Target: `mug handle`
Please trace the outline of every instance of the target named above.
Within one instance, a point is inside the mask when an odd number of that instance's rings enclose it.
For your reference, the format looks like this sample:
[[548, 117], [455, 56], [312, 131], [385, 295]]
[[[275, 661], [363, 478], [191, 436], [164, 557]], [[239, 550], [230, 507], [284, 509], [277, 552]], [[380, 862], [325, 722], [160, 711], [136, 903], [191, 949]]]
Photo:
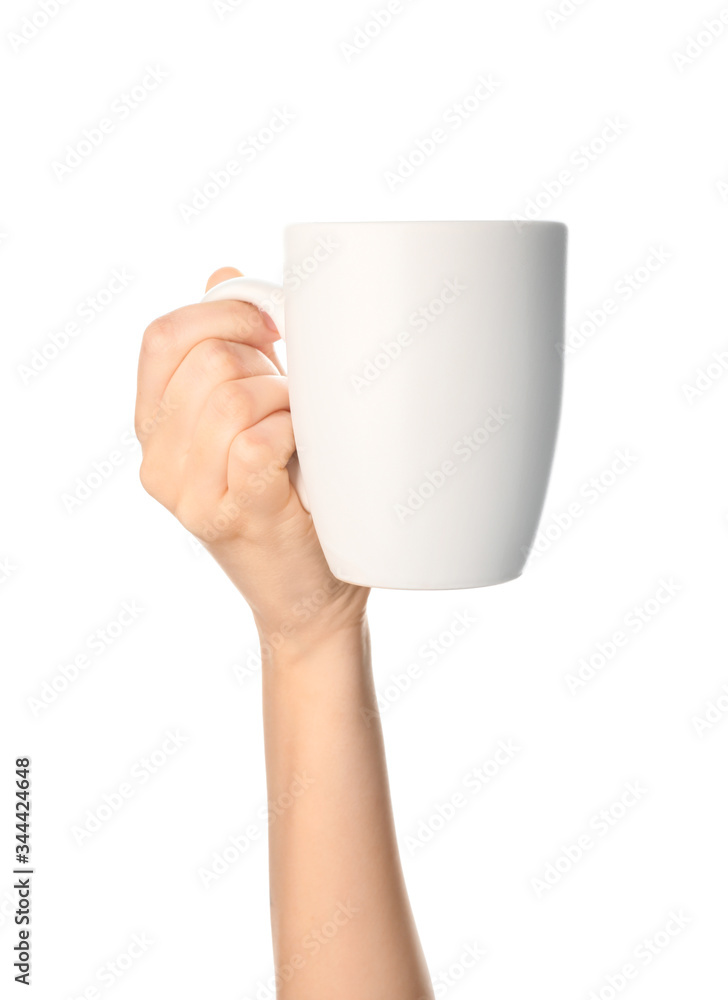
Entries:
[[[205, 294], [201, 301], [237, 300], [251, 304], [271, 316], [284, 342], [285, 336], [284, 291], [282, 287], [268, 282], [239, 277], [234, 277], [216, 285]], [[307, 495], [303, 482], [297, 453], [295, 451], [288, 463], [287, 468], [291, 482], [298, 495], [302, 505], [306, 511], [310, 512]]]

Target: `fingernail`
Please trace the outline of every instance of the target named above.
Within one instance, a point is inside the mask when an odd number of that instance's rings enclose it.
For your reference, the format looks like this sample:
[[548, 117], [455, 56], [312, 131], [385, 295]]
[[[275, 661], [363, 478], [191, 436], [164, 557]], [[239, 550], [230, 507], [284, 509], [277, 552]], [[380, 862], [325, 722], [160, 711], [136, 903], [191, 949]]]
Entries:
[[261, 311], [262, 313], [264, 323], [268, 329], [279, 335], [279, 332], [275, 323], [272, 318], [267, 312]]

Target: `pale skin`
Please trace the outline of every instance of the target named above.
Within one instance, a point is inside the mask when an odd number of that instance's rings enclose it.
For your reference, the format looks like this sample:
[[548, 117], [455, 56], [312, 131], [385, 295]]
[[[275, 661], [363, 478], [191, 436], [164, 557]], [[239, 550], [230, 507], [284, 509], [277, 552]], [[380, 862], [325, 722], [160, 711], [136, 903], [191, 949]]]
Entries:
[[[272, 345], [280, 338], [272, 322], [254, 307], [234, 300], [187, 305], [156, 320], [145, 331], [140, 355], [135, 423], [144, 454], [140, 474], [144, 488], [205, 545], [250, 605], [259, 635], [263, 665], [263, 702], [268, 798], [276, 817], [269, 829], [270, 905], [278, 1000], [435, 1000], [409, 903], [395, 835], [382, 732], [373, 686], [366, 606], [370, 591], [335, 580], [327, 566], [311, 519], [292, 487], [286, 466], [295, 449], [285, 377]], [[241, 272], [225, 267], [212, 274], [207, 289]]]

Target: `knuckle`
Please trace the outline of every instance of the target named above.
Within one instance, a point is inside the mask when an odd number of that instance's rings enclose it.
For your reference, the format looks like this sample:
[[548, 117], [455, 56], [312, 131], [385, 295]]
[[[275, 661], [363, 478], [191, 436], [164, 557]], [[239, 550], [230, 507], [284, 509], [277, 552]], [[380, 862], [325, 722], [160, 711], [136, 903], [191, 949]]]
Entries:
[[251, 406], [248, 394], [244, 387], [237, 381], [225, 381], [217, 385], [213, 391], [211, 398], [212, 405], [216, 413], [224, 419], [243, 423], [249, 422], [251, 415]]
[[144, 352], [150, 355], [156, 355], [168, 351], [179, 335], [179, 321], [174, 313], [168, 313], [154, 320], [146, 329], [143, 336], [142, 345]]
[[147, 493], [158, 500], [161, 490], [161, 482], [158, 467], [148, 459], [143, 458], [139, 471], [139, 476], [142, 486]]
[[203, 342], [195, 349], [203, 371], [210, 375], [217, 376], [221, 375], [228, 377], [237, 374], [239, 367], [234, 350], [230, 344], [221, 340], [210, 339]]
[[202, 532], [205, 518], [197, 500], [184, 494], [178, 499], [174, 509], [174, 514], [183, 527], [199, 538]]
[[249, 430], [236, 436], [232, 443], [230, 451], [231, 456], [236, 463], [248, 469], [258, 469], [270, 461], [270, 454], [267, 442], [252, 430]]

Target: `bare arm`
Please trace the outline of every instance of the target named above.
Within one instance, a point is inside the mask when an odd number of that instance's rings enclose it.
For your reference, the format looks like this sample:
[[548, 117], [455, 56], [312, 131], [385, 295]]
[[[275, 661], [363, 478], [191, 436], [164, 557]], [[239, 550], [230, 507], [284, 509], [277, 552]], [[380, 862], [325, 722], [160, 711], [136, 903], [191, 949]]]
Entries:
[[[367, 591], [335, 580], [326, 564], [311, 520], [290, 483], [286, 466], [295, 448], [288, 406], [287, 384], [272, 346], [278, 335], [255, 308], [238, 302], [213, 302], [184, 307], [149, 325], [141, 351], [135, 425], [144, 450], [141, 474], [143, 486], [203, 542], [238, 588], [254, 612], [262, 648], [266, 761], [269, 801], [276, 805], [276, 819], [270, 828], [271, 914], [279, 1000], [432, 1000], [433, 994], [406, 893], [394, 831], [382, 735], [373, 689], [366, 609]], [[207, 288], [240, 272], [225, 268], [212, 276]]]
[[282, 648], [265, 664], [263, 681], [268, 788], [271, 801], [290, 801], [284, 797], [297, 780], [305, 788], [270, 828], [271, 909], [277, 972], [281, 978], [279, 1000], [419, 1000], [433, 995], [406, 893], [395, 836], [381, 728], [376, 708], [371, 671], [368, 630], [365, 622], [345, 633], [336, 633], [317, 644], [315, 652], [301, 656]]

